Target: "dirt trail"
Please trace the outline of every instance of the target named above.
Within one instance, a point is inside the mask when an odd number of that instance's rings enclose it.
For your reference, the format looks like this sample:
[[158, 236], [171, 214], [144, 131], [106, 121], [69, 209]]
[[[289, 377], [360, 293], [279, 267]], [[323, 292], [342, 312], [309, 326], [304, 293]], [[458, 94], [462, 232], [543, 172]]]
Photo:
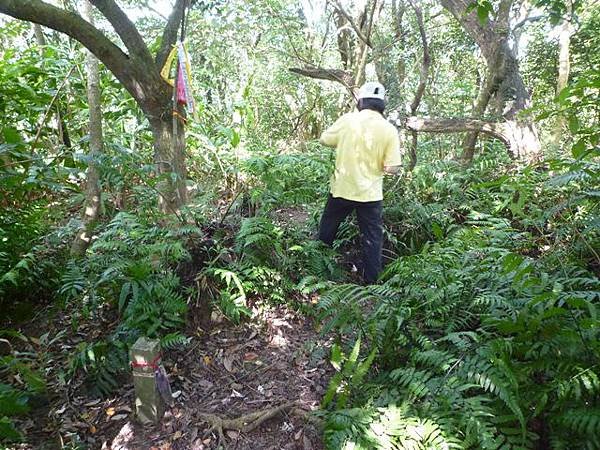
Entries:
[[[158, 449], [165, 450], [218, 449], [219, 435], [216, 431], [206, 433], [210, 426], [205, 419], [208, 413], [224, 419], [236, 418], [245, 414], [276, 407], [292, 401], [296, 402], [293, 408], [288, 408], [246, 433], [233, 430], [223, 430], [227, 449], [289, 449], [316, 450], [322, 448], [320, 434], [309, 413], [317, 408], [331, 374], [331, 369], [324, 357], [327, 353], [326, 343], [320, 339], [309, 320], [283, 306], [267, 309], [249, 323], [235, 326], [225, 320], [214, 325], [210, 332], [196, 334], [184, 349], [164, 351], [163, 361], [176, 396], [175, 405], [167, 411], [161, 424], [144, 428], [136, 423], [133, 412], [134, 396], [131, 375], [122, 377], [122, 385], [112, 397], [103, 399], [88, 395], [75, 381], [68, 388], [49, 387], [50, 402], [42, 403], [32, 416], [19, 421], [30, 443], [10, 447], [17, 449], [54, 449], [70, 443], [79, 442], [80, 448], [117, 450]], [[65, 350], [82, 335], [103, 328], [97, 323], [83, 326], [73, 333], [67, 333], [56, 342], [48, 357], [58, 365], [67, 363]], [[66, 317], [60, 316], [45, 324], [44, 332], [57, 333]], [[28, 336], [37, 336], [33, 330], [27, 330]]]
[[322, 449], [319, 432], [313, 424], [298, 412], [309, 412], [317, 408], [330, 376], [330, 370], [322, 358], [310, 358], [322, 354], [323, 342], [318, 341], [309, 321], [281, 306], [264, 314], [263, 327], [259, 328], [250, 324], [233, 327], [224, 323], [205, 335], [195, 339], [187, 350], [166, 353], [166, 367], [171, 376], [173, 392], [179, 392], [175, 406], [169, 411], [161, 425], [150, 429], [134, 426], [129, 417], [124, 420], [117, 436], [104, 448], [116, 450], [156, 448], [161, 449], [216, 449], [220, 436], [215, 432], [205, 434], [209, 427], [204, 418], [207, 413], [226, 419], [279, 406], [291, 401], [297, 401], [295, 408], [284, 411], [248, 433], [231, 430], [224, 430], [227, 449]]

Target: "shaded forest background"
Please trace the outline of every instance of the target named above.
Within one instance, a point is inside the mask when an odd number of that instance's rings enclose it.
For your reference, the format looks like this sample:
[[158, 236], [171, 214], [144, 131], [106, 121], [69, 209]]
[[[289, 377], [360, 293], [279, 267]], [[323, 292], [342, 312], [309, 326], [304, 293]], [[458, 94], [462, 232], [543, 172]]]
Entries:
[[[36, 410], [52, 418], [68, 396], [108, 398], [129, 380], [127, 350], [140, 335], [159, 338], [165, 351], [184, 352], [222, 320], [232, 328], [251, 323], [261, 325], [265, 312], [285, 306], [313, 323], [318, 340], [306, 342], [305, 350], [331, 367], [316, 418], [323, 448], [519, 448], [600, 449], [600, 363], [597, 308], [600, 300], [599, 140], [600, 136], [600, 4], [593, 0], [438, 0], [290, 1], [284, 0], [176, 1], [163, 11], [166, 2], [94, 0], [54, 2], [0, 0], [0, 161], [0, 438], [8, 445], [41, 445], [26, 423]], [[387, 118], [398, 127], [406, 163], [400, 176], [384, 179], [385, 267], [379, 285], [361, 286], [358, 229], [351, 219], [343, 224], [333, 249], [322, 247], [314, 238], [335, 156], [316, 142], [321, 132], [341, 114], [354, 108], [356, 89], [367, 80], [378, 80], [388, 88]], [[196, 116], [178, 104], [173, 120], [172, 88], [159, 76], [168, 51], [183, 32], [192, 63]], [[61, 439], [73, 448], [96, 448], [85, 440], [95, 432], [62, 428], [57, 418], [44, 439]], [[64, 342], [84, 329], [72, 346]]]

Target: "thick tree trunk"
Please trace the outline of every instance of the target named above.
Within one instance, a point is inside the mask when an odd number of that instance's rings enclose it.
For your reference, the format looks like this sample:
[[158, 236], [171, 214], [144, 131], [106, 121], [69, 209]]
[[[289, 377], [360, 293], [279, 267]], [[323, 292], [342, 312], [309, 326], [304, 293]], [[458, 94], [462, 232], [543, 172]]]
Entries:
[[[87, 87], [87, 95], [89, 107], [89, 154], [86, 187], [86, 196], [81, 228], [76, 235], [71, 247], [71, 254], [75, 256], [83, 256], [90, 243], [93, 229], [100, 213], [101, 201], [101, 192], [97, 159], [103, 151], [103, 141], [102, 118], [100, 82], [99, 62], [91, 52], [86, 51]], [[84, 17], [93, 25], [92, 7], [88, 0], [83, 0]]]
[[[508, 44], [508, 17], [512, 4], [512, 0], [501, 0], [496, 20], [481, 24], [474, 10], [469, 12], [470, 0], [440, 0], [441, 4], [459, 21], [467, 33], [478, 45], [486, 61], [489, 73], [494, 74], [498, 81], [494, 92], [495, 96], [495, 113], [506, 120], [506, 128], [510, 130], [510, 148], [514, 156], [519, 158], [532, 159], [537, 157], [541, 149], [539, 138], [535, 125], [531, 119], [518, 117], [518, 113], [530, 105], [530, 94], [525, 86], [519, 70], [518, 61], [513, 50]], [[463, 161], [469, 163], [472, 156], [466, 146], [463, 155]]]
[[173, 128], [173, 122], [171, 117], [155, 120], [150, 122], [152, 132], [154, 140], [155, 161], [157, 166], [157, 175], [161, 178], [158, 185], [159, 197], [159, 206], [161, 211], [165, 213], [177, 213], [182, 205], [187, 201], [186, 177], [186, 173], [184, 161], [185, 155], [185, 137], [183, 125], [178, 126], [175, 135]]

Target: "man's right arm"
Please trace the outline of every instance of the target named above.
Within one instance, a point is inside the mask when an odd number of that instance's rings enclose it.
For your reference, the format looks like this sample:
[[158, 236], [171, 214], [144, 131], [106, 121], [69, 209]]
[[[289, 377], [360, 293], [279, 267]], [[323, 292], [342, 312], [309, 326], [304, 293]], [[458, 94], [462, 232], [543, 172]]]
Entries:
[[392, 130], [390, 130], [390, 135], [387, 147], [386, 148], [384, 156], [383, 169], [386, 174], [396, 175], [400, 172], [402, 163], [400, 149], [400, 141], [398, 133], [395, 128]]

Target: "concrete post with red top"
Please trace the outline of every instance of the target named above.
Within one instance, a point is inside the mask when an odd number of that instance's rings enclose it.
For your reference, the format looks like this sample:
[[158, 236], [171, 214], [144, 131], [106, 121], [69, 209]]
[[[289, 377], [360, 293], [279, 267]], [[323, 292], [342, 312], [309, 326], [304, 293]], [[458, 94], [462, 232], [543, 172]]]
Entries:
[[138, 420], [143, 424], [159, 422], [163, 417], [165, 410], [165, 406], [157, 387], [155, 376], [155, 371], [160, 361], [161, 355], [159, 341], [140, 337], [131, 348], [130, 355], [135, 393], [135, 409]]

